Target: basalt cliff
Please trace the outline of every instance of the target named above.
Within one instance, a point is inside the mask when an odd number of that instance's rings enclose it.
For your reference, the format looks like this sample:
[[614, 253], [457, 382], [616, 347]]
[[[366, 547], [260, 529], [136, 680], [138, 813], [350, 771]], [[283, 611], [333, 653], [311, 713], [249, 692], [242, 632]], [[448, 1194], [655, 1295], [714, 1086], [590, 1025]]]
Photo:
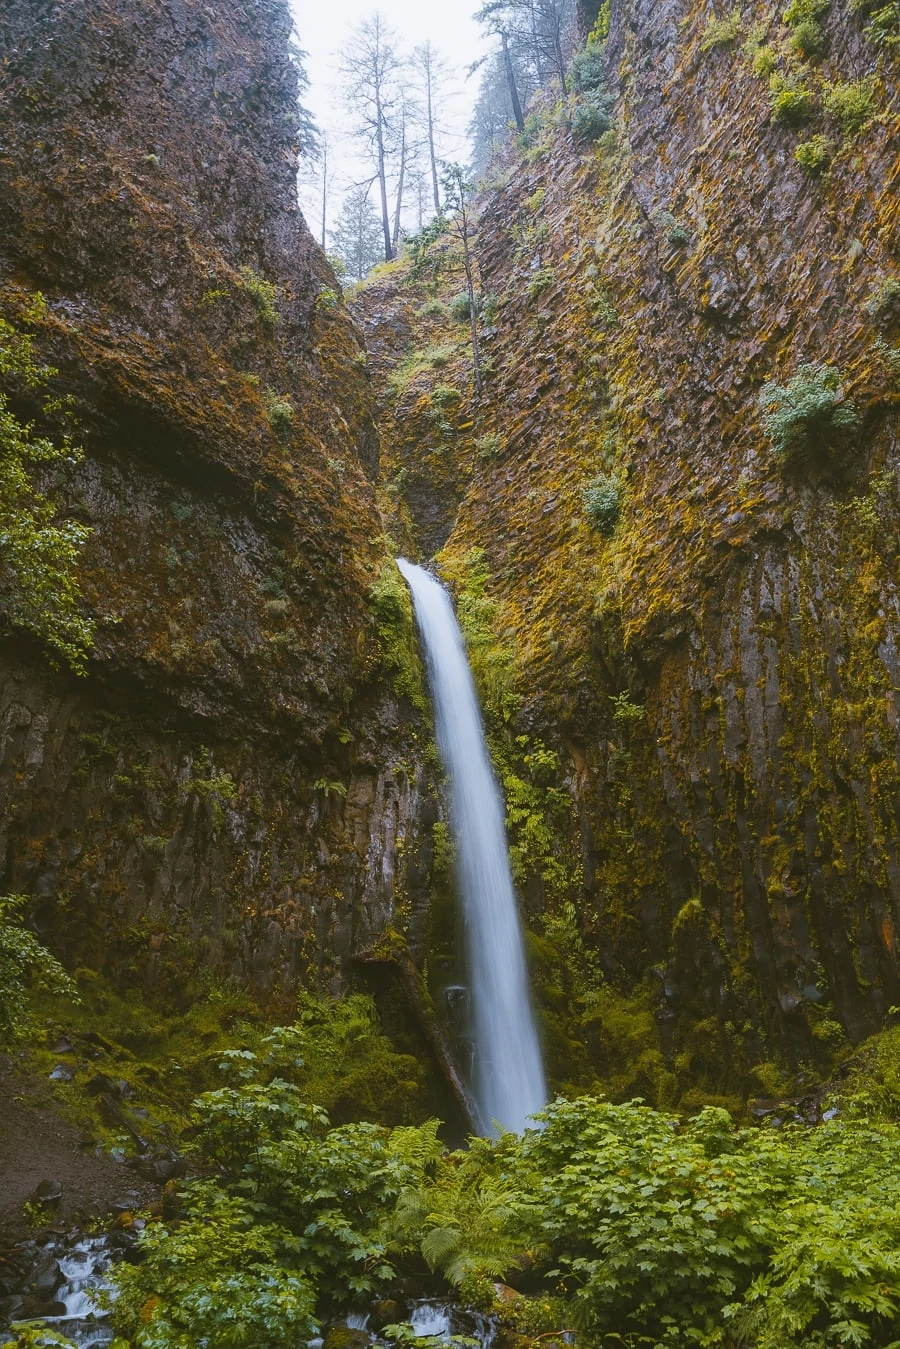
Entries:
[[[791, 1073], [825, 1069], [900, 1001], [900, 707], [896, 48], [865, 7], [838, 0], [816, 12], [817, 41], [756, 0], [730, 15], [689, 0], [616, 0], [594, 20], [596, 126], [584, 132], [584, 93], [543, 104], [479, 190], [472, 212], [484, 388], [476, 394], [460, 242], [453, 228], [423, 241], [366, 283], [348, 306], [296, 208], [295, 81], [279, 2], [100, 4], [13, 0], [1, 20], [0, 303], [15, 321], [40, 291], [48, 305], [34, 338], [76, 405], [86, 458], [54, 486], [63, 509], [91, 527], [81, 584], [98, 632], [85, 679], [51, 667], [44, 650], [10, 628], [1, 641], [4, 888], [33, 895], [38, 926], [68, 962], [125, 969], [147, 986], [206, 966], [287, 996], [299, 985], [348, 987], [379, 957], [402, 967], [421, 1017], [453, 972], [457, 940], [450, 851], [408, 601], [392, 570], [392, 551], [435, 562], [457, 597], [507, 804], [511, 848], [552, 1081], [674, 1103], [778, 1093]], [[810, 424], [800, 453], [780, 452], [758, 399], [806, 371], [846, 418]]]

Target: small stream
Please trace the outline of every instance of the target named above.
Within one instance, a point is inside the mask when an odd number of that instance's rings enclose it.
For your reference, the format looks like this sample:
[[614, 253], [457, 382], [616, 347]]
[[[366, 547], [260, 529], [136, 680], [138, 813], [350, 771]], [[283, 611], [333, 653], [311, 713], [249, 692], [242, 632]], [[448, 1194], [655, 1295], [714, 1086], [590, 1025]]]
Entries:
[[[122, 1233], [93, 1235], [71, 1235], [43, 1248], [24, 1285], [26, 1289], [38, 1282], [42, 1295], [39, 1301], [33, 1294], [14, 1299], [8, 1324], [0, 1317], [0, 1335], [9, 1328], [9, 1324], [34, 1319], [43, 1321], [83, 1349], [104, 1349], [114, 1338], [108, 1315], [96, 1308], [90, 1293], [109, 1287], [106, 1273], [121, 1253], [118, 1240]], [[449, 1302], [425, 1299], [407, 1303], [406, 1318], [415, 1335], [432, 1341], [433, 1346], [452, 1345], [455, 1340], [477, 1341], [479, 1349], [491, 1349], [496, 1330], [492, 1318]], [[335, 1322], [364, 1333], [375, 1349], [395, 1349], [392, 1343], [370, 1328], [368, 1315], [363, 1312], [346, 1315]], [[310, 1340], [308, 1349], [321, 1349], [323, 1339]]]

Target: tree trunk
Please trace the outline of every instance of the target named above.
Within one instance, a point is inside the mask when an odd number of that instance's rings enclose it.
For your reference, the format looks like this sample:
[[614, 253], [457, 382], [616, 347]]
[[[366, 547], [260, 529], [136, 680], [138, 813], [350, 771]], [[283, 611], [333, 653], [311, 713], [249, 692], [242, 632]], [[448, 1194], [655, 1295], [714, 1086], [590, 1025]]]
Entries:
[[380, 99], [376, 103], [376, 129], [377, 173], [379, 184], [382, 221], [385, 247], [385, 261], [391, 261], [393, 256], [390, 219], [387, 195], [386, 172], [386, 163], [384, 143], [384, 119]]
[[322, 141], [322, 176], [323, 180], [322, 189], [321, 237], [321, 246], [324, 252], [326, 248], [327, 191], [328, 152], [327, 147], [327, 142], [323, 136]]
[[465, 205], [463, 205], [460, 220], [460, 235], [463, 245], [463, 253], [469, 303], [469, 310], [473, 355], [473, 370], [476, 393], [481, 396], [483, 388], [475, 291], [468, 237], [468, 223]]
[[519, 133], [524, 132], [524, 120], [511, 57], [509, 50], [507, 33], [504, 31], [501, 35], [502, 42], [504, 66], [517, 129]]
[[427, 130], [434, 205], [435, 211], [440, 216], [441, 210], [434, 136], [434, 121], [432, 87], [432, 75], [430, 50], [426, 58]]
[[396, 256], [399, 246], [401, 214], [404, 190], [407, 154], [406, 131], [406, 118], [404, 110], [401, 133], [401, 145], [399, 175], [392, 239], [393, 254]]

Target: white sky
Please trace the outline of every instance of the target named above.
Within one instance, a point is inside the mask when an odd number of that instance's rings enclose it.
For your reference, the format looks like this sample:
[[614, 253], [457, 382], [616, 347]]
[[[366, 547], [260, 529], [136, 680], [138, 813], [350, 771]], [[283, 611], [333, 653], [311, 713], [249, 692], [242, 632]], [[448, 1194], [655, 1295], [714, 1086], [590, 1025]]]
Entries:
[[[445, 159], [467, 161], [469, 154], [465, 133], [477, 90], [478, 75], [465, 79], [466, 68], [488, 48], [481, 29], [472, 16], [479, 0], [459, 0], [459, 7], [419, 0], [315, 0], [290, 0], [301, 45], [308, 55], [306, 65], [311, 85], [305, 100], [321, 129], [328, 133], [331, 187], [328, 225], [330, 229], [344, 192], [354, 182], [370, 175], [355, 156], [337, 86], [338, 53], [357, 25], [377, 10], [397, 34], [400, 48], [410, 49], [429, 40], [451, 69], [451, 87], [458, 90], [448, 105], [449, 134], [437, 150]], [[321, 184], [304, 182], [301, 174], [300, 201], [315, 237], [321, 233]]]

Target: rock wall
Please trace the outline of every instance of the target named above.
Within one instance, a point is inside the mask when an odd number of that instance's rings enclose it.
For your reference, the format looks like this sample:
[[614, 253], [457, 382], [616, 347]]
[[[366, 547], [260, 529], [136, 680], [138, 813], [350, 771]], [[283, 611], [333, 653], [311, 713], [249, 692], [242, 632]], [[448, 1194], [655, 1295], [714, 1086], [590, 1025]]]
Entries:
[[[862, 9], [834, 2], [818, 20], [817, 51], [803, 55], [796, 27], [760, 3], [741, 5], [739, 30], [715, 42], [711, 23], [731, 13], [689, 0], [613, 0], [604, 57], [613, 125], [596, 140], [577, 139], [570, 127], [575, 104], [545, 107], [481, 193], [476, 247], [484, 304], [485, 397], [473, 397], [468, 336], [446, 306], [462, 285], [458, 247], [447, 237], [413, 266], [372, 283], [354, 305], [380, 369], [395, 380], [382, 409], [385, 504], [407, 546], [433, 551], [472, 609], [464, 577], [481, 550], [497, 645], [513, 661], [517, 711], [494, 731], [535, 793], [541, 780], [525, 761], [535, 739], [555, 749], [576, 822], [541, 816], [557, 841], [541, 845], [524, 888], [537, 927], [543, 908], [556, 928], [574, 901], [584, 958], [623, 994], [645, 991], [671, 1075], [728, 1084], [771, 1056], [820, 1065], [845, 1035], [854, 1041], [876, 1026], [899, 992], [896, 938], [900, 916], [897, 678], [899, 513], [897, 399], [897, 294], [896, 61]], [[762, 427], [757, 399], [765, 381], [785, 384], [808, 361], [835, 367], [860, 420], [837, 457], [813, 450], [799, 464], [779, 461]], [[622, 517], [609, 538], [589, 524], [582, 493], [600, 474], [614, 480]], [[785, 84], [809, 94], [801, 126], [778, 111], [776, 93]], [[516, 785], [510, 820], [514, 849], [535, 826]], [[438, 478], [445, 506], [438, 524], [419, 499], [425, 471]], [[794, 151], [818, 135], [827, 147], [828, 167], [804, 168]], [[869, 99], [856, 122], [839, 108], [849, 86]], [[581, 860], [566, 886], [549, 864], [574, 852]]]
[[[41, 355], [59, 369], [52, 391], [73, 396], [86, 458], [48, 486], [63, 513], [91, 527], [79, 578], [97, 633], [86, 679], [53, 668], [37, 644], [8, 627], [0, 636], [3, 887], [37, 895], [40, 925], [69, 960], [166, 974], [178, 985], [198, 965], [283, 989], [299, 978], [341, 982], [355, 950], [383, 930], [415, 869], [423, 777], [416, 748], [421, 716], [396, 690], [370, 593], [387, 561], [374, 495], [378, 445], [365, 353], [334, 279], [296, 207], [297, 77], [289, 57], [290, 15], [281, 0], [235, 3], [11, 0], [0, 18], [0, 307], [9, 321], [21, 324], [36, 291], [47, 299], [46, 315], [29, 326]], [[37, 415], [26, 390], [9, 388], [20, 416]]]

